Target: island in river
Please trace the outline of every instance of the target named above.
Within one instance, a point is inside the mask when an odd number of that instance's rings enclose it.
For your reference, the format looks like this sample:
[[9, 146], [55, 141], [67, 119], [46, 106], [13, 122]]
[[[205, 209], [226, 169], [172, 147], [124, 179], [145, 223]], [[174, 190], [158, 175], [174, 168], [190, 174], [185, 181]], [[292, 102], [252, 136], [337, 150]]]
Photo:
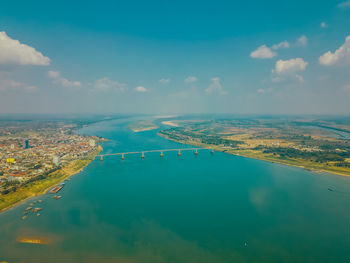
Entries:
[[309, 118], [275, 117], [270, 118], [266, 117], [256, 117], [254, 118], [226, 118], [206, 120], [190, 119], [172, 120], [171, 125], [176, 127], [160, 131], [159, 135], [171, 140], [182, 143], [201, 147], [210, 148], [231, 154], [283, 164], [293, 166], [305, 168], [305, 169], [336, 174], [346, 176], [350, 176], [350, 118]]
[[145, 120], [134, 122], [128, 125], [128, 126], [132, 131], [137, 132], [153, 130], [158, 128], [158, 126], [154, 123], [154, 119], [149, 119], [151, 120]]

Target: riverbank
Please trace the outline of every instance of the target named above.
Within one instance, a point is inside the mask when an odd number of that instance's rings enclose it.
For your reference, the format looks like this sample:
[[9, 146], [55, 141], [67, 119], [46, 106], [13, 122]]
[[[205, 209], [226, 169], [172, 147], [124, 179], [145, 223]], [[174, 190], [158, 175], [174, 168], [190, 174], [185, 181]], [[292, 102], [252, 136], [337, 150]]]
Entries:
[[179, 125], [173, 121], [162, 121], [161, 123], [164, 125], [175, 127], [179, 127]]
[[250, 150], [246, 150], [234, 149], [220, 146], [201, 143], [193, 141], [185, 140], [175, 140], [163, 134], [158, 133], [158, 135], [166, 139], [180, 143], [199, 147], [204, 148], [211, 148], [217, 151], [224, 152], [230, 154], [244, 157], [254, 159], [266, 161], [279, 164], [295, 167], [302, 168], [306, 170], [311, 171], [318, 173], [328, 173], [343, 176], [350, 177], [350, 170], [345, 168], [326, 165], [327, 164], [319, 164], [313, 163], [299, 159], [282, 159], [277, 157], [272, 154], [265, 154], [261, 152]]
[[72, 176], [78, 173], [83, 169], [102, 151], [102, 147], [98, 146], [96, 150], [87, 157], [86, 159], [76, 160], [69, 163], [60, 169], [51, 173], [47, 175], [44, 179], [32, 182], [22, 187], [20, 187], [14, 192], [9, 193], [5, 195], [0, 195], [0, 212], [3, 212], [31, 198], [44, 194], [55, 185], [58, 184]]
[[129, 124], [128, 127], [130, 129], [134, 132], [139, 132], [153, 130], [158, 128], [159, 127], [155, 124], [153, 119], [151, 120], [139, 121]]

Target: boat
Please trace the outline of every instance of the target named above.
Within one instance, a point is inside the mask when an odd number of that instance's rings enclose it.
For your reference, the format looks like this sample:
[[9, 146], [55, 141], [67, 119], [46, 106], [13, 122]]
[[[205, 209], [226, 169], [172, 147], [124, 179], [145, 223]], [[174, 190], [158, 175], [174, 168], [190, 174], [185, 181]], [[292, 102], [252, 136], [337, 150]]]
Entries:
[[54, 193], [53, 194], [58, 192], [59, 191], [64, 187], [62, 186], [56, 185], [58, 186], [53, 187], [50, 191], [50, 193]]
[[34, 207], [30, 206], [26, 208], [25, 211], [28, 211], [32, 209]]
[[53, 198], [57, 200], [61, 198], [63, 196], [55, 195]]

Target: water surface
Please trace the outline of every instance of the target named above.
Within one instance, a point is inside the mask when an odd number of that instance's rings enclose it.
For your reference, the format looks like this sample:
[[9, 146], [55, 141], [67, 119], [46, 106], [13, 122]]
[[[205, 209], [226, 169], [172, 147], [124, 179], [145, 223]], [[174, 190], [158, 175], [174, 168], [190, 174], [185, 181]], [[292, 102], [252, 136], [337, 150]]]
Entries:
[[[207, 151], [201, 151], [197, 157], [190, 150], [179, 157], [174, 153], [165, 153], [165, 158], [160, 158], [158, 153], [147, 154], [143, 161], [138, 155], [128, 156], [122, 162], [119, 157], [106, 157], [102, 163], [97, 159], [81, 172], [73, 177], [60, 193], [64, 197], [55, 201], [49, 194], [38, 198], [45, 200], [42, 204], [43, 210], [40, 217], [32, 216], [22, 221], [23, 210], [33, 199], [0, 215], [0, 261], [17, 262], [143, 262], [147, 263], [168, 262], [305, 262], [350, 262], [350, 180], [344, 177], [311, 173], [301, 169], [220, 153], [211, 154]], [[189, 147], [157, 137], [157, 130], [134, 133], [127, 128], [128, 120], [115, 120], [95, 124], [78, 131], [86, 134], [102, 136], [111, 140], [102, 144], [105, 153], [129, 151]], [[51, 242], [45, 245], [18, 243], [17, 239], [22, 237], [44, 237]]]

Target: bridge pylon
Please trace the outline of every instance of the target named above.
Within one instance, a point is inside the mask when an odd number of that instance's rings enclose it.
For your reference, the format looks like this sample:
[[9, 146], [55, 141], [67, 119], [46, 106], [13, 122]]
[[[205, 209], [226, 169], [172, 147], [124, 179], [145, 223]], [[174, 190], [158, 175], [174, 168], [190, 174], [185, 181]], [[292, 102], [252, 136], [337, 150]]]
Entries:
[[198, 155], [198, 150], [196, 148], [194, 154], [197, 155]]
[[160, 154], [160, 157], [164, 157], [164, 155], [162, 151]]
[[145, 157], [144, 152], [142, 152], [141, 157], [141, 159], [144, 159]]
[[181, 150], [178, 150], [178, 154], [176, 155], [181, 156]]
[[124, 160], [125, 159], [124, 154], [124, 152], [121, 157], [121, 160]]

